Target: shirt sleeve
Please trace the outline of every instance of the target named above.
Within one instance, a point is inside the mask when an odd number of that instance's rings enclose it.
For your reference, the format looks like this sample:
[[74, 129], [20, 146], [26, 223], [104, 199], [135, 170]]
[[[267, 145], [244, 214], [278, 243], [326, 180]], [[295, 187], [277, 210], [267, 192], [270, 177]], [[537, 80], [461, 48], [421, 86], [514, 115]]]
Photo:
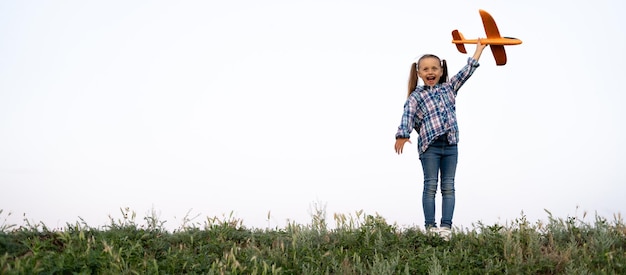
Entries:
[[478, 61], [471, 57], [469, 57], [467, 61], [467, 64], [455, 75], [451, 78], [449, 82], [453, 89], [454, 93], [455, 97], [456, 96], [458, 91], [461, 87], [470, 77], [479, 65]]
[[404, 105], [404, 109], [400, 125], [398, 128], [396, 135], [396, 138], [410, 138], [410, 134], [415, 127], [416, 127], [415, 123], [415, 119], [417, 111], [417, 100], [414, 96], [410, 96], [407, 100]]

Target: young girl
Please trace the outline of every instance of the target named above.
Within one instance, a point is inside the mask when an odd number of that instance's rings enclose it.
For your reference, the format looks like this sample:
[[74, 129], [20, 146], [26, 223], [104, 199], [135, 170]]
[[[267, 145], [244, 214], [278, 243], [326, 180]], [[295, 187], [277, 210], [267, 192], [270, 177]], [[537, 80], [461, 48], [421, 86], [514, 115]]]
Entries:
[[[458, 155], [457, 144], [459, 140], [457, 120], [455, 110], [455, 98], [459, 89], [469, 78], [479, 65], [478, 61], [486, 45], [482, 45], [479, 39], [473, 56], [461, 70], [448, 81], [446, 60], [441, 61], [436, 55], [427, 54], [421, 57], [418, 62], [412, 64], [409, 82], [408, 95], [400, 125], [396, 134], [395, 152], [401, 155], [405, 143], [410, 141], [410, 134], [414, 128], [418, 134], [418, 151], [423, 170], [424, 184], [422, 202], [425, 219], [425, 228], [431, 232], [437, 232], [444, 238], [449, 239], [455, 203], [455, 196], [454, 181]], [[439, 172], [441, 172], [442, 216], [440, 223], [442, 228], [438, 230], [435, 220], [435, 197]], [[418, 85], [418, 76], [425, 83], [421, 86]]]

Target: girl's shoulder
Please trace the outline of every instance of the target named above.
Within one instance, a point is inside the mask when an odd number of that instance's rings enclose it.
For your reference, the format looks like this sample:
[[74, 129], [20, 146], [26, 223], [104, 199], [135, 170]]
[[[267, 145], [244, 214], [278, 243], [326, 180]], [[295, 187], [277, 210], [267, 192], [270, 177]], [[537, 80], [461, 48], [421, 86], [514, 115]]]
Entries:
[[449, 89], [452, 85], [452, 84], [451, 80], [447, 80], [447, 81], [441, 84], [439, 85], [441, 85], [441, 89], [446, 90], [444, 89]]

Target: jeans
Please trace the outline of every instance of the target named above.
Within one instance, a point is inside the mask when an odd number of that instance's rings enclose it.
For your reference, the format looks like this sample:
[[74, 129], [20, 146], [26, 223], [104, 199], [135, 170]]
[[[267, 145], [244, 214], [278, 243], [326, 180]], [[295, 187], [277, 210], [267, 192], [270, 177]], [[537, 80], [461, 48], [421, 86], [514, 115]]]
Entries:
[[451, 228], [452, 226], [452, 220], [455, 204], [455, 195], [454, 182], [458, 156], [457, 144], [452, 145], [448, 144], [446, 135], [436, 139], [420, 157], [422, 165], [424, 177], [424, 185], [422, 201], [426, 228], [437, 226], [435, 219], [435, 195], [436, 195], [439, 172], [441, 172], [442, 213], [441, 226]]

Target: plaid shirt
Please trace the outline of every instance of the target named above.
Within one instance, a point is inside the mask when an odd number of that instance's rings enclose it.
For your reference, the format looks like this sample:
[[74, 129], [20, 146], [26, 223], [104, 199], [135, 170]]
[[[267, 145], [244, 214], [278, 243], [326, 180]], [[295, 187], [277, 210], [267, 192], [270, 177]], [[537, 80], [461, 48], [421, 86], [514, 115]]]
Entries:
[[478, 61], [470, 57], [466, 65], [455, 75], [447, 82], [433, 86], [419, 86], [411, 93], [404, 106], [404, 110], [400, 125], [396, 134], [396, 138], [409, 138], [413, 128], [418, 134], [418, 151], [420, 155], [425, 152], [430, 144], [438, 137], [447, 133], [447, 139], [450, 144], [457, 144], [459, 140], [457, 120], [456, 117], [455, 98], [459, 89], [469, 78], [479, 65]]

